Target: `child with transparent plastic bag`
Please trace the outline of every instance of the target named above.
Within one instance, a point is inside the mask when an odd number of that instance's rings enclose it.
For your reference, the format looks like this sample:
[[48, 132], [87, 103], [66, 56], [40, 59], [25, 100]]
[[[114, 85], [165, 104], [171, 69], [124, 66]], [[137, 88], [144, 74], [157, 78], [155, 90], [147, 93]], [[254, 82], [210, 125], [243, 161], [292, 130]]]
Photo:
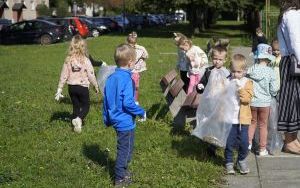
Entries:
[[230, 68], [231, 72], [230, 84], [234, 84], [236, 90], [235, 94], [231, 96], [232, 98], [234, 108], [232, 113], [233, 117], [230, 122], [232, 125], [229, 135], [227, 139], [225, 151], [225, 162], [227, 174], [235, 174], [234, 166], [233, 153], [234, 148], [237, 146], [238, 150], [238, 156], [237, 163], [239, 170], [241, 174], [246, 174], [250, 172], [247, 163], [246, 159], [248, 154], [248, 128], [251, 123], [251, 110], [250, 106], [251, 100], [253, 96], [253, 82], [249, 79], [245, 77], [247, 68], [246, 59], [243, 55], [239, 54], [234, 54]]
[[271, 99], [276, 96], [279, 88], [277, 84], [275, 72], [272, 68], [268, 66], [271, 62], [274, 62], [275, 58], [272, 54], [272, 47], [266, 44], [259, 44], [257, 47], [257, 56], [256, 56], [258, 63], [249, 68], [248, 73], [248, 77], [253, 80], [254, 86], [254, 95], [251, 103], [251, 107], [252, 119], [251, 124], [249, 128], [249, 149], [253, 148], [252, 147], [252, 142], [255, 132], [257, 125], [259, 128], [259, 156], [265, 156], [269, 154], [266, 148], [267, 144], [267, 140], [268, 132], [267, 130], [268, 126], [268, 122], [270, 110]]
[[58, 101], [63, 97], [62, 92], [63, 86], [67, 81], [69, 94], [73, 105], [72, 125], [74, 126], [74, 132], [81, 133], [82, 122], [88, 113], [90, 104], [89, 103], [89, 87], [90, 83], [92, 83], [97, 94], [99, 92], [97, 83], [93, 67], [88, 57], [87, 52], [87, 48], [85, 40], [79, 35], [75, 35], [72, 39], [69, 49], [69, 51], [64, 63], [61, 73], [57, 91], [54, 98]]
[[204, 66], [208, 64], [208, 59], [205, 53], [200, 47], [193, 45], [191, 40], [183, 38], [181, 38], [178, 43], [179, 43], [179, 48], [185, 52], [188, 60], [189, 69], [188, 70], [188, 76], [190, 80], [189, 83], [187, 94], [189, 94], [193, 92], [202, 75], [205, 70]]
[[271, 66], [273, 67], [275, 71], [276, 77], [277, 83], [278, 81], [277, 85], [280, 86], [280, 75], [279, 66], [281, 59], [281, 55], [279, 45], [279, 43], [277, 39], [274, 39], [271, 44], [272, 50], [273, 50], [272, 53], [275, 57], [275, 61], [273, 62]]
[[137, 37], [138, 37], [136, 32], [132, 32], [128, 35], [127, 39], [127, 43], [135, 49], [136, 54], [136, 58], [134, 67], [132, 71], [132, 78], [135, 84], [135, 100], [137, 103], [138, 104], [139, 91], [140, 81], [140, 73], [147, 70], [146, 63], [146, 59], [148, 59], [148, 55], [149, 57], [147, 50], [142, 46], [137, 44]]
[[[217, 46], [212, 49], [212, 62], [213, 66], [206, 68], [204, 73], [201, 79], [196, 88], [197, 92], [203, 94], [200, 99], [199, 104], [197, 111], [197, 125], [192, 134], [203, 140], [203, 135], [210, 132], [204, 132], [203, 126], [207, 126], [208, 121], [210, 118], [212, 126], [219, 126], [215, 124], [223, 121], [218, 116], [222, 110], [219, 104], [223, 102], [222, 93], [225, 89], [228, 81], [228, 77], [230, 76], [230, 72], [223, 66], [225, 62], [227, 53], [227, 49], [221, 46]], [[210, 144], [206, 151], [212, 156], [216, 155], [216, 145], [220, 146], [219, 140], [217, 144], [216, 144], [208, 140], [205, 140]], [[222, 146], [225, 146], [226, 140], [226, 133], [222, 133], [220, 130], [220, 135], [223, 139], [223, 143], [221, 143]], [[218, 113], [214, 113], [217, 108]], [[210, 76], [213, 75], [213, 77]]]

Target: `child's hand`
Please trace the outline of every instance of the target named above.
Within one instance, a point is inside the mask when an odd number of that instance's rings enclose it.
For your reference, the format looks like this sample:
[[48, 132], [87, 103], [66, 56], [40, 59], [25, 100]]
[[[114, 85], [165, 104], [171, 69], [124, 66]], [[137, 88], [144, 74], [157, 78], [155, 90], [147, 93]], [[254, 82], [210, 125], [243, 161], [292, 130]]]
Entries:
[[203, 90], [204, 89], [204, 85], [202, 84], [197, 84], [197, 88], [200, 90]]
[[239, 89], [238, 91], [240, 99], [242, 100], [246, 98], [247, 96], [247, 91], [244, 89]]
[[56, 93], [55, 96], [55, 100], [58, 101], [65, 96], [62, 95], [62, 89], [60, 88], [58, 88]]
[[146, 111], [144, 115], [141, 119], [137, 120], [140, 122], [145, 122], [147, 118], [146, 113]]
[[99, 86], [95, 87], [95, 91], [97, 95], [99, 92], [99, 88], [97, 87]]

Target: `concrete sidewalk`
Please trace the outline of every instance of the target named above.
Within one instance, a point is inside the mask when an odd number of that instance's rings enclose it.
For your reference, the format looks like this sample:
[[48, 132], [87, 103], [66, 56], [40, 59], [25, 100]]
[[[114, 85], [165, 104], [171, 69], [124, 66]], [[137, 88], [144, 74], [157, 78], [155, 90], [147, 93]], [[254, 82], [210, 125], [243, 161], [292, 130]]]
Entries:
[[248, 157], [249, 167], [251, 171], [248, 175], [240, 175], [238, 172], [236, 175], [226, 176], [227, 184], [225, 187], [236, 188], [283, 188], [281, 187], [290, 188], [300, 188], [300, 156], [291, 154], [281, 153], [277, 155], [273, 156], [272, 155], [264, 157], [256, 156], [252, 153]]

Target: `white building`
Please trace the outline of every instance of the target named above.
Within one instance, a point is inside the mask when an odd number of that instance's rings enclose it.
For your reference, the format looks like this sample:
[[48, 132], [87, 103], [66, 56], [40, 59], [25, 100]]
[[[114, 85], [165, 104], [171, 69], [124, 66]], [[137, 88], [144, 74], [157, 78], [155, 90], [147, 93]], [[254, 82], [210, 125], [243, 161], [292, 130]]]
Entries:
[[16, 22], [23, 20], [26, 20], [35, 19], [37, 16], [36, 6], [40, 4], [44, 4], [49, 7], [49, 0], [0, 0], [0, 18], [4, 18], [7, 19], [12, 20], [13, 23]]

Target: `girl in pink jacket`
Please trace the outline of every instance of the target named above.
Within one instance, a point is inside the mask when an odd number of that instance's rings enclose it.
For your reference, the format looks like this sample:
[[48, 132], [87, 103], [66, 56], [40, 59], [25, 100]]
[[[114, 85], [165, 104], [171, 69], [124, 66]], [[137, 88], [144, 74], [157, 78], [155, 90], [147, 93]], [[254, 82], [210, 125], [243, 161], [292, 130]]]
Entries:
[[97, 83], [93, 67], [90, 61], [87, 57], [87, 48], [86, 43], [79, 34], [73, 37], [70, 45], [68, 54], [63, 65], [58, 86], [57, 92], [55, 98], [57, 101], [64, 96], [62, 94], [62, 88], [67, 81], [69, 94], [73, 105], [73, 112], [72, 123], [74, 127], [74, 131], [78, 133], [82, 132], [81, 131], [82, 121], [85, 118], [89, 111], [89, 90], [88, 90], [90, 83], [92, 83], [97, 93], [99, 92]]

